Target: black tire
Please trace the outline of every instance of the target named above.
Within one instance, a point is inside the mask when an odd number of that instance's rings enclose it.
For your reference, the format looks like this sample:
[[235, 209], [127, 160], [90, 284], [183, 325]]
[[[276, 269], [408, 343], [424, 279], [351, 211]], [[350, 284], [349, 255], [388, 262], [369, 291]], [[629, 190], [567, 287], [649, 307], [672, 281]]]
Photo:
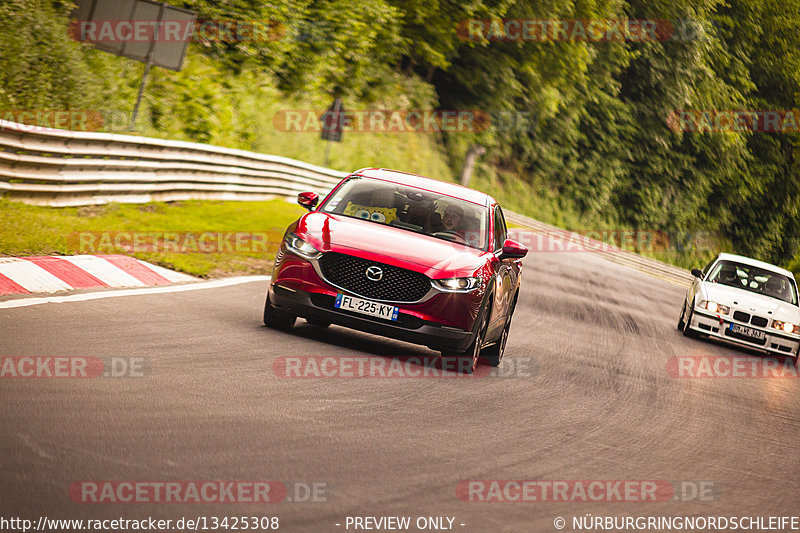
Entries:
[[501, 363], [503, 358], [508, 336], [510, 331], [510, 327], [517, 301], [518, 293], [516, 293], [507, 320], [500, 337], [496, 343], [484, 349], [481, 355], [481, 360], [490, 366], [495, 367], [499, 366]]
[[269, 301], [269, 293], [268, 291], [264, 309], [263, 322], [268, 327], [284, 331], [289, 331], [295, 323], [296, 317], [282, 312], [274, 308]]
[[442, 356], [448, 359], [454, 360], [456, 369], [461, 370], [468, 374], [473, 374], [477, 368], [481, 358], [481, 352], [488, 328], [488, 324], [491, 308], [490, 306], [483, 314], [480, 324], [476, 331], [475, 337], [467, 349], [461, 352], [457, 352], [445, 350], [442, 351]]
[[325, 328], [330, 326], [331, 322], [314, 318], [306, 318], [306, 321], [310, 324], [316, 327]]
[[689, 314], [685, 322], [682, 332], [685, 337], [695, 337], [695, 334], [690, 328], [691, 321], [693, 317], [694, 305], [692, 304], [690, 308]]
[[498, 341], [490, 346], [484, 349], [481, 355], [481, 361], [492, 367], [498, 367], [502, 361], [509, 332], [510, 323], [509, 321], [504, 328]]
[[685, 323], [684, 320], [686, 305], [686, 301], [685, 301], [682, 307], [682, 309], [680, 317], [677, 325], [677, 329], [681, 331], [683, 331], [685, 327]]

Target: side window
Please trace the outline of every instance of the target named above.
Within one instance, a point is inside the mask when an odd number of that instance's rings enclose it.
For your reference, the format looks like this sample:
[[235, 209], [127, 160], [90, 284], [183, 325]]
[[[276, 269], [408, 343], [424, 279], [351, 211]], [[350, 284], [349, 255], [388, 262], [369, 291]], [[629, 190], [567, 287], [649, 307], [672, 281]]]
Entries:
[[505, 240], [507, 237], [506, 227], [503, 215], [500, 207], [496, 206], [494, 214], [494, 250], [496, 251], [501, 249]]
[[702, 270], [703, 274], [707, 274], [710, 268], [714, 263], [716, 260], [716, 258], [710, 261]]

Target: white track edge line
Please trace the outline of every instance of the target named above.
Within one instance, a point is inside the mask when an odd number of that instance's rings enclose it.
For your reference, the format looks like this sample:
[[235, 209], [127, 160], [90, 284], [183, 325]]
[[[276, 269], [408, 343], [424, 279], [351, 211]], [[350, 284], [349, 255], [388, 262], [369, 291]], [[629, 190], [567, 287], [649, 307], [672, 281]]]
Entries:
[[217, 288], [250, 282], [271, 280], [271, 276], [243, 276], [182, 285], [113, 290], [109, 291], [85, 293], [71, 295], [28, 298], [0, 301], [0, 309], [23, 307], [51, 303], [66, 303], [118, 297], [178, 292]]

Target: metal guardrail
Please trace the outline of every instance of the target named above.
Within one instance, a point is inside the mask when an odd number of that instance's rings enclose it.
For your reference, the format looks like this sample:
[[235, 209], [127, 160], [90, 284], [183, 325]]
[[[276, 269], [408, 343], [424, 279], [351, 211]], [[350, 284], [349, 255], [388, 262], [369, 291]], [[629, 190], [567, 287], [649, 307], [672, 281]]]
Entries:
[[56, 130], [0, 121], [0, 193], [11, 199], [39, 205], [68, 206], [123, 202], [171, 201], [188, 199], [259, 200], [291, 195], [310, 189], [322, 193], [327, 192], [346, 174], [288, 158], [194, 143], [112, 134]]
[[[346, 173], [287, 158], [196, 143], [103, 133], [79, 132], [41, 128], [0, 120], [0, 193], [11, 199], [32, 204], [58, 207], [119, 202], [134, 203], [196, 199], [233, 200], [259, 200], [290, 196], [306, 190], [326, 194]], [[512, 212], [506, 212], [510, 222], [558, 239], [569, 240], [579, 238], [588, 251], [684, 287], [691, 281], [691, 274], [681, 269], [621, 249], [610, 249], [607, 243], [589, 240], [579, 235]]]
[[664, 280], [678, 286], [687, 287], [693, 279], [691, 274], [686, 270], [612, 246], [604, 242], [588, 238], [580, 234], [550, 225], [520, 214], [506, 211], [506, 218], [509, 222], [562, 241], [580, 243], [581, 249], [617, 263], [627, 266]]

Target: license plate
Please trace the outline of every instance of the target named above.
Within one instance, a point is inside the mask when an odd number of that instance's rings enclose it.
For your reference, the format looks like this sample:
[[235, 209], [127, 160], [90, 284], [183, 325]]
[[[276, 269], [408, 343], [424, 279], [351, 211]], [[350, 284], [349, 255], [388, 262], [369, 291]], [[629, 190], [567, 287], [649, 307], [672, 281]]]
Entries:
[[759, 330], [736, 324], [731, 324], [728, 331], [760, 340], [765, 340], [765, 333]]
[[396, 307], [342, 294], [338, 294], [335, 303], [335, 307], [344, 310], [351, 311], [357, 313], [381, 318], [393, 321], [397, 321], [398, 307]]

